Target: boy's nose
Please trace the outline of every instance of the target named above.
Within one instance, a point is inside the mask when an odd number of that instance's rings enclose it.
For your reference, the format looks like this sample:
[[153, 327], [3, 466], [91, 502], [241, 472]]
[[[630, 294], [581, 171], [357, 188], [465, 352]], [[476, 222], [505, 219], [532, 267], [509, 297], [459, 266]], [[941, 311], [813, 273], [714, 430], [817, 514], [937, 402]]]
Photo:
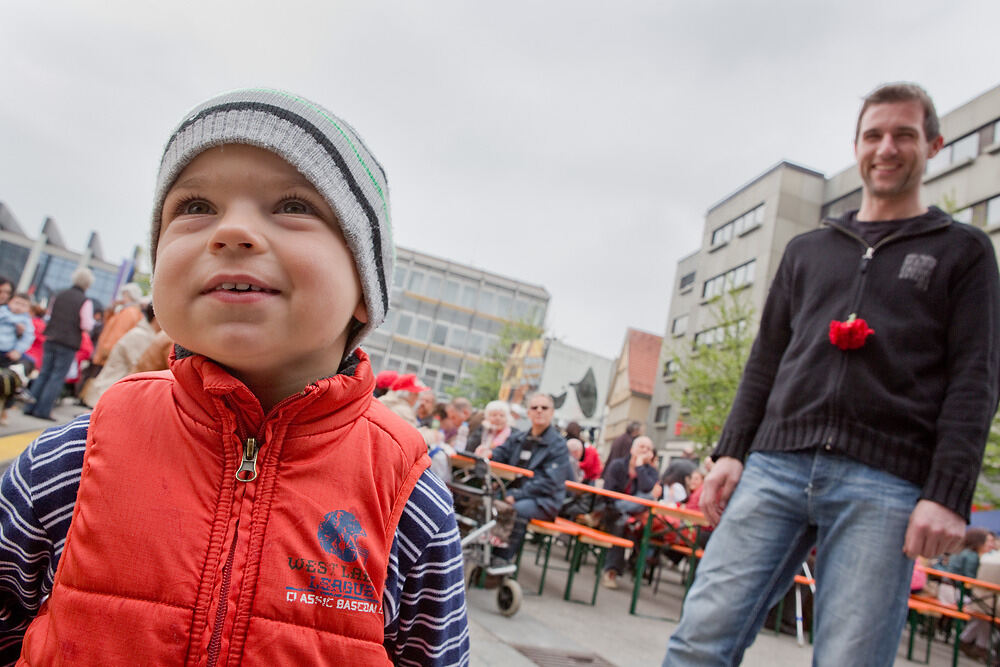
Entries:
[[210, 241], [211, 251], [218, 252], [229, 250], [262, 252], [266, 247], [266, 239], [260, 228], [262, 222], [255, 211], [242, 211], [238, 209], [229, 211], [218, 220]]

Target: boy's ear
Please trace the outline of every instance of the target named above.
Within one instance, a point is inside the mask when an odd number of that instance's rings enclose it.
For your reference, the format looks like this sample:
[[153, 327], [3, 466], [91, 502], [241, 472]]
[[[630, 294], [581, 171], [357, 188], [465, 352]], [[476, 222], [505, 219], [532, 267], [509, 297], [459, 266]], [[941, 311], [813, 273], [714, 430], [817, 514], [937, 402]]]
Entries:
[[368, 323], [368, 315], [366, 306], [363, 298], [360, 299], [356, 308], [353, 314], [354, 318], [363, 323]]

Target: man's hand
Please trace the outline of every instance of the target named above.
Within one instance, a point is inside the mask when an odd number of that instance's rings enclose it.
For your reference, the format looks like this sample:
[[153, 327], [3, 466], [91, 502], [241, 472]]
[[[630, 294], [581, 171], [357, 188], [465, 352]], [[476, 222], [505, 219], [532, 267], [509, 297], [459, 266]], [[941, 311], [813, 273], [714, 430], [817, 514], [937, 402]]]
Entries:
[[516, 501], [512, 495], [507, 495], [504, 500], [510, 505], [514, 505]]
[[966, 532], [966, 523], [963, 518], [951, 510], [931, 500], [922, 499], [917, 504], [911, 514], [904, 541], [903, 552], [911, 559], [920, 556], [932, 558], [945, 553], [952, 553], [958, 549]]
[[489, 444], [480, 444], [475, 450], [475, 455], [479, 457], [483, 458], [492, 459], [492, 450]]
[[14, 361], [18, 361], [22, 357], [22, 353], [17, 350], [10, 350], [7, 354], [8, 359]]
[[741, 477], [744, 466], [740, 460], [730, 457], [721, 457], [717, 461], [704, 482], [700, 503], [700, 507], [713, 527], [718, 524], [731, 496]]

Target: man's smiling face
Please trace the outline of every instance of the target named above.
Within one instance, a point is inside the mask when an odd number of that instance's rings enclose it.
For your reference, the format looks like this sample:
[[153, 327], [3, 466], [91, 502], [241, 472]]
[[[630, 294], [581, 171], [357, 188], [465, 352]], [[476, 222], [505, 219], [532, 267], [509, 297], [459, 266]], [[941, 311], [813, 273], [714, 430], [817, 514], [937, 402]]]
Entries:
[[855, 144], [855, 153], [859, 170], [867, 195], [879, 199], [902, 201], [912, 197], [919, 199], [919, 191], [927, 160], [938, 152], [943, 141], [940, 136], [933, 141], [928, 141], [923, 128], [924, 110], [918, 101], [905, 101], [871, 105], [865, 112], [861, 120]]

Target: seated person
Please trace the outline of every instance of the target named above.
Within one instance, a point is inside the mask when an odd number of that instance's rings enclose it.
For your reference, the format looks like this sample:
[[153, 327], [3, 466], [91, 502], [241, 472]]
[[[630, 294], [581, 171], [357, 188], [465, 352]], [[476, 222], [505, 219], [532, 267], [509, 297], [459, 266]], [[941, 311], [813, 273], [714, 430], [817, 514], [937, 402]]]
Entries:
[[681, 457], [672, 459], [661, 477], [662, 493], [661, 502], [678, 505], [687, 501], [688, 494], [685, 481], [697, 467], [697, 463], [690, 459]]
[[465, 448], [470, 451], [475, 451], [480, 444], [489, 444], [491, 448], [496, 448], [505, 442], [511, 434], [510, 419], [510, 411], [506, 402], [495, 400], [487, 404], [484, 410], [485, 417], [480, 427], [471, 431]]
[[[632, 443], [629, 457], [614, 459], [609, 463], [604, 475], [606, 490], [652, 499], [653, 490], [658, 481], [658, 472], [653, 463], [655, 456], [652, 440], [645, 436], [639, 436]], [[618, 537], [623, 537], [629, 516], [642, 514], [648, 508], [644, 505], [627, 500], [617, 499], [608, 503], [603, 522], [606, 531]], [[607, 562], [602, 579], [602, 585], [608, 588], [618, 588], [617, 578], [625, 569], [624, 548], [615, 546], [610, 549]]]
[[500, 462], [532, 470], [535, 476], [520, 478], [509, 486], [504, 500], [515, 507], [517, 518], [506, 548], [497, 550], [495, 554], [498, 559], [511, 560], [518, 551], [526, 530], [527, 523], [532, 519], [554, 520], [565, 497], [565, 482], [570, 476], [569, 455], [564, 438], [552, 424], [554, 413], [554, 401], [550, 395], [538, 393], [529, 398], [528, 412], [531, 428], [525, 432], [516, 432], [503, 444], [494, 449], [485, 443], [477, 447], [476, 454]]

